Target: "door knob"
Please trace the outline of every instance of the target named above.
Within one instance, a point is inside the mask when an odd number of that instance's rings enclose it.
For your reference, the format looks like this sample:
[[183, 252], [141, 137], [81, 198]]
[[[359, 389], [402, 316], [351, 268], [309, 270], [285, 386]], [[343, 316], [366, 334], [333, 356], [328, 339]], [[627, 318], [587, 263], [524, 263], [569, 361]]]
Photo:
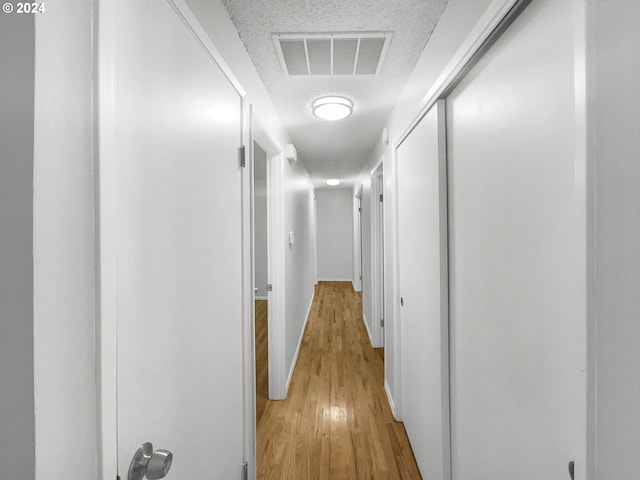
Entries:
[[143, 480], [145, 477], [149, 480], [158, 480], [164, 478], [170, 470], [172, 462], [172, 455], [171, 451], [159, 449], [154, 451], [151, 442], [145, 442], [137, 450], [132, 459], [129, 469], [127, 479], [130, 480]]

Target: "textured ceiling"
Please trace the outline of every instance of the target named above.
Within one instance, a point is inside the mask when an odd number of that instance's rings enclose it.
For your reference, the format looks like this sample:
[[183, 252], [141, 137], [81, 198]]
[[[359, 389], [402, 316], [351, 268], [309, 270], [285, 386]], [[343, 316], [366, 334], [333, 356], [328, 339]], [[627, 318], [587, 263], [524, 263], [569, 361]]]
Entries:
[[[276, 106], [297, 148], [299, 159], [304, 162], [316, 183], [328, 178], [340, 178], [348, 182], [353, 180], [361, 170], [407, 80], [426, 44], [448, 0], [222, 0], [247, 50]], [[272, 38], [272, 33], [367, 32], [372, 31], [393, 32], [393, 37], [380, 75], [373, 77], [313, 77], [289, 78], [283, 73]], [[313, 99], [327, 94], [336, 94], [350, 97], [355, 103], [352, 117], [336, 122], [322, 121], [313, 116], [310, 106]]]

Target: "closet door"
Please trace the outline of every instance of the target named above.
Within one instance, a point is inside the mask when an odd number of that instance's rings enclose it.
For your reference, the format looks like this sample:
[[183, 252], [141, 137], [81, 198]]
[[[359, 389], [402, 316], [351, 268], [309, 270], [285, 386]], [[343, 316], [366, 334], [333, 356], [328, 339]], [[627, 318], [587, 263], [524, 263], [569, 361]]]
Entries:
[[453, 475], [454, 480], [513, 480], [569, 479], [568, 462], [576, 461], [576, 478], [584, 479], [586, 403], [585, 189], [575, 135], [576, 118], [572, 0], [538, 0], [532, 1], [447, 98], [447, 122], [449, 176], [451, 371], [451, 396]]
[[448, 394], [448, 347], [446, 223], [446, 169], [444, 123], [444, 102], [438, 102], [422, 119], [398, 148], [397, 157], [399, 240], [400, 311], [403, 420], [420, 470], [425, 479], [446, 480], [450, 478]]

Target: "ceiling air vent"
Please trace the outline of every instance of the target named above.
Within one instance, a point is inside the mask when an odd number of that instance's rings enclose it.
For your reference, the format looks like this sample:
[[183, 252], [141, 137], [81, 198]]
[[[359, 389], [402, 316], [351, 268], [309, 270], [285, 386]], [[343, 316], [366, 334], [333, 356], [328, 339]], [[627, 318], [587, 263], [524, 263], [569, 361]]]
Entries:
[[330, 33], [296, 34], [280, 33], [272, 34], [284, 73], [291, 77], [314, 76], [376, 76], [380, 71], [392, 36], [390, 32], [385, 33], [381, 32], [368, 33]]

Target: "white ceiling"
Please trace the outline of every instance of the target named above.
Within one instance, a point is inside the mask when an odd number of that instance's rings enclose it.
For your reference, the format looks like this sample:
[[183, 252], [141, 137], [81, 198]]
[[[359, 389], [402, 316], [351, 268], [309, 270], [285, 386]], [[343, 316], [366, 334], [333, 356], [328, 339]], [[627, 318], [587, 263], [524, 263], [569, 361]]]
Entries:
[[[353, 181], [362, 168], [405, 84], [449, 0], [222, 0], [245, 46], [297, 148], [299, 159], [304, 162], [316, 184], [327, 178], [340, 178], [347, 182]], [[354, 32], [367, 32], [371, 31], [392, 32], [393, 36], [381, 73], [375, 77], [302, 77], [290, 78], [283, 73], [271, 33]], [[345, 120], [330, 122], [317, 119], [312, 113], [310, 106], [314, 98], [330, 94], [348, 96], [354, 103], [354, 114]]]

